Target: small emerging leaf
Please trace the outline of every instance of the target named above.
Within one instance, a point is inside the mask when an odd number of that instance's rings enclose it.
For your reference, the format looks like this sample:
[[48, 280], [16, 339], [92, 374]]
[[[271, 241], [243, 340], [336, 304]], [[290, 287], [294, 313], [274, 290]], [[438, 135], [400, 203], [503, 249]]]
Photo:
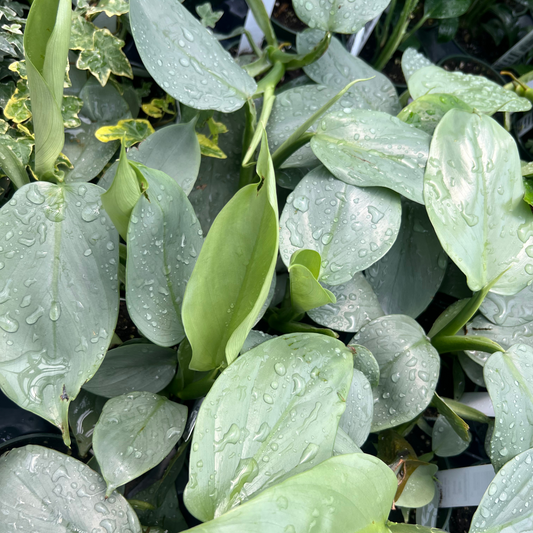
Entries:
[[219, 19], [221, 18], [224, 13], [223, 11], [217, 11], [213, 12], [210, 2], [196, 6], [196, 13], [200, 16], [201, 22], [204, 27], [209, 27], [214, 28]]

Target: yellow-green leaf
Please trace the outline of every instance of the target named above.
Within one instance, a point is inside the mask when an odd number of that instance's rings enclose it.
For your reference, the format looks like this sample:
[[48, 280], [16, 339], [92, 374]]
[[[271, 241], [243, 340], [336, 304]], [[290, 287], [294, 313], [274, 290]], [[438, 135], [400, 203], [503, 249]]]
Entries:
[[142, 110], [149, 116], [155, 118], [160, 118], [164, 116], [164, 114], [176, 115], [176, 106], [175, 99], [170, 96], [171, 95], [166, 95], [165, 99], [157, 98], [153, 99], [148, 103], [142, 104]]
[[27, 82], [23, 80], [19, 80], [15, 91], [7, 103], [4, 109], [4, 114], [7, 119], [17, 123], [21, 123], [31, 118], [32, 114], [29, 105], [29, 100], [30, 96]]
[[205, 156], [220, 159], [226, 159], [227, 157], [226, 155], [213, 140], [209, 138], [203, 134], [197, 133], [197, 137], [200, 145], [201, 154]]
[[89, 70], [99, 81], [102, 86], [106, 84], [111, 73], [122, 76], [133, 78], [131, 66], [122, 49], [125, 43], [113, 35], [106, 29], [99, 29], [93, 33], [93, 45], [91, 49], [85, 49], [81, 51], [77, 63], [77, 67], [81, 70]]
[[102, 142], [108, 142], [118, 140], [122, 140], [126, 147], [130, 147], [135, 144], [142, 141], [155, 132], [150, 122], [144, 119], [126, 119], [120, 121], [115, 125], [102, 127], [97, 130], [95, 134], [96, 138]]
[[96, 5], [89, 8], [88, 12], [92, 14], [96, 13], [105, 12], [108, 17], [116, 16], [125, 14], [129, 12], [129, 0], [100, 0]]

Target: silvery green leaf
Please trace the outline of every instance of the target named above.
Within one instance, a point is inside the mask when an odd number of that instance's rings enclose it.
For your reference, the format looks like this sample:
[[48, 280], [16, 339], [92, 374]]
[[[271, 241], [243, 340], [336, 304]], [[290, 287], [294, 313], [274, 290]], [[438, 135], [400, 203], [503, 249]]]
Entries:
[[533, 450], [527, 450], [518, 455], [498, 472], [485, 493], [476, 512], [473, 517], [469, 533], [499, 533], [505, 531], [510, 533], [527, 531], [531, 529], [533, 521]]
[[213, 117], [215, 121], [224, 123], [228, 127], [228, 132], [219, 136], [219, 147], [227, 156], [226, 160], [207, 157], [202, 158], [199, 174], [194, 189], [190, 192], [189, 196], [205, 235], [209, 230], [212, 223], [220, 211], [239, 189], [239, 174], [241, 166], [242, 152], [242, 145], [245, 117], [243, 111], [229, 114], [215, 113]]
[[[304, 68], [305, 73], [315, 82], [332, 88], [339, 91], [354, 80], [359, 79], [374, 78], [371, 80], [355, 84], [350, 91], [356, 93], [366, 101], [369, 108], [395, 115], [399, 112], [401, 108], [395, 87], [386, 76], [375, 70], [361, 59], [351, 55], [334, 36], [327, 51], [319, 60]], [[316, 46], [323, 37], [324, 33], [319, 30], [308, 29], [297, 34], [297, 48], [299, 53], [308, 53]]]
[[332, 292], [336, 298], [336, 303], [329, 304], [308, 311], [309, 317], [318, 324], [339, 331], [356, 333], [365, 324], [384, 314], [376, 295], [362, 272], [357, 272], [352, 279], [341, 285], [331, 285], [323, 284], [324, 288]]
[[522, 344], [515, 344], [504, 352], [497, 352], [491, 355], [485, 364], [483, 372], [486, 385], [494, 407], [495, 417], [495, 426], [491, 441], [490, 452], [491, 461], [496, 471], [518, 454], [533, 447], [533, 426], [531, 422], [533, 418], [533, 347]]
[[351, 342], [359, 343], [369, 349], [380, 366], [380, 384], [374, 391], [374, 417], [371, 431], [377, 431], [393, 427], [412, 420], [426, 408], [433, 397], [440, 369], [440, 357], [429, 341], [420, 325], [410, 317], [402, 315], [392, 315], [379, 318], [364, 326]]
[[462, 368], [469, 379], [474, 383], [482, 387], [486, 386], [483, 376], [483, 368], [480, 364], [476, 362], [464, 353], [458, 353], [458, 359]]
[[305, 175], [311, 170], [305, 167], [292, 167], [290, 168], [280, 168], [276, 169], [276, 181], [278, 186], [285, 189], [294, 190], [294, 189]]
[[340, 0], [334, 0], [326, 2], [321, 2], [318, 0], [295, 0], [293, 6], [298, 18], [310, 27], [333, 32], [351, 34], [357, 33], [368, 22], [381, 14], [390, 2], [390, 0], [353, 0], [347, 3]]
[[93, 440], [93, 448], [107, 486], [106, 496], [116, 488], [138, 477], [160, 463], [177, 443], [183, 432], [187, 418], [187, 407], [173, 402], [162, 396], [147, 392], [135, 392], [113, 398], [106, 403], [94, 431]]
[[280, 219], [280, 251], [282, 260], [288, 266], [292, 255], [296, 250], [304, 248], [319, 251], [323, 261], [319, 281], [331, 285], [338, 285], [350, 281], [356, 272], [360, 272], [381, 258], [392, 246], [399, 230], [401, 215], [401, 205], [399, 196], [390, 190], [379, 188], [360, 188], [337, 180], [323, 167], [318, 167], [307, 175], [289, 196]]
[[140, 522], [125, 498], [116, 492], [105, 500], [105, 483], [101, 476], [80, 461], [44, 447], [31, 445], [9, 451], [0, 458], [0, 496], [2, 503], [2, 511], [0, 515], [0, 529], [6, 533], [69, 533], [73, 531], [119, 531], [123, 533], [141, 533]]
[[453, 94], [469, 105], [484, 113], [491, 115], [497, 112], [509, 112], [528, 111], [531, 107], [531, 102], [512, 91], [507, 90], [494, 82], [484, 77], [460, 72], [449, 72], [437, 66], [426, 66], [413, 73], [408, 80], [408, 88], [411, 96], [415, 99], [427, 94], [436, 93]]
[[274, 273], [270, 287], [265, 302], [262, 307], [255, 322], [254, 327], [261, 320], [270, 306], [274, 297], [276, 290], [277, 279], [277, 275]]
[[520, 161], [516, 143], [508, 132], [490, 117], [453, 109], [446, 114], [437, 127], [431, 144], [430, 155], [424, 179], [424, 196], [429, 217], [444, 249], [457, 266], [466, 274], [470, 290], [478, 291], [506, 271], [490, 290], [502, 294], [513, 294], [525, 287], [533, 278], [533, 263], [527, 252], [528, 246], [533, 240], [533, 215], [528, 206], [522, 199], [524, 192], [520, 168]]
[[316, 134], [311, 140], [311, 148], [320, 161], [339, 179], [349, 184], [361, 187], [387, 187], [416, 202], [423, 204], [423, 177], [428, 156], [431, 137], [427, 133], [383, 112], [364, 110], [355, 110], [348, 112], [343, 111], [327, 114], [321, 121]]
[[469, 437], [470, 437], [468, 441], [463, 440], [455, 431], [451, 425], [444, 416], [438, 415], [437, 419], [433, 427], [432, 440], [432, 449], [434, 453], [440, 457], [448, 457], [460, 455], [468, 448], [471, 440], [471, 435], [468, 431]]
[[533, 284], [526, 287], [514, 295], [505, 296], [489, 292], [480, 306], [480, 310], [484, 316], [497, 325], [507, 327], [511, 327], [525, 324], [529, 322], [533, 321]]
[[82, 389], [70, 406], [68, 415], [69, 419], [69, 423], [77, 444], [79, 455], [85, 457], [92, 446], [92, 437], [94, 429], [105, 403], [107, 399], [96, 395]]
[[214, 109], [228, 113], [241, 108], [247, 99], [253, 95], [257, 87], [255, 82], [232, 58], [228, 52], [224, 50], [215, 37], [179, 2], [168, 3], [164, 0], [130, 0], [130, 23], [137, 48], [145, 66], [156, 81], [166, 92], [181, 102], [196, 109]]
[[368, 380], [363, 373], [356, 369], [353, 369], [353, 377], [346, 401], [346, 408], [339, 422], [339, 428], [342, 428], [357, 446], [362, 446], [366, 441], [370, 432], [373, 414], [373, 401], [372, 389]]
[[156, 393], [164, 389], [170, 382], [175, 374], [177, 363], [177, 355], [175, 350], [145, 343], [123, 345], [108, 351], [101, 366], [96, 373], [82, 388], [104, 398], [112, 398], [129, 392], [142, 391]]
[[399, 498], [395, 501], [395, 505], [399, 507], [412, 508], [418, 508], [423, 507], [432, 501], [435, 493], [435, 482], [434, 478], [439, 466], [432, 464], [423, 464], [418, 466], [414, 472], [410, 475], [402, 492]]
[[[245, 353], [226, 368], [214, 384], [200, 408], [194, 432], [190, 462], [190, 479], [185, 491], [184, 500], [189, 511], [198, 518], [205, 521], [221, 515], [263, 490], [310, 468], [331, 456], [339, 419], [345, 407], [343, 399], [348, 393], [352, 371], [352, 355], [341, 342], [323, 335], [297, 333], [272, 339]], [[242, 376], [251, 377], [243, 381]]]
[[[533, 347], [533, 322], [524, 323], [516, 326], [502, 326], [494, 324], [479, 314], [469, 323], [465, 327], [464, 332], [469, 335], [486, 337], [498, 343], [502, 348], [507, 349], [516, 344], [524, 344]], [[491, 354], [479, 351], [467, 351], [466, 353], [469, 357], [483, 367]]]
[[353, 353], [354, 359], [354, 368], [362, 372], [366, 377], [373, 388], [379, 387], [380, 372], [380, 368], [378, 363], [372, 353], [366, 348], [354, 342], [355, 335], [347, 346]]
[[389, 514], [397, 484], [396, 479], [391, 469], [376, 457], [361, 453], [350, 453], [331, 458], [303, 473], [293, 476], [266, 490], [249, 501], [231, 510], [214, 520], [191, 529], [189, 533], [279, 533], [306, 532], [315, 529], [321, 533], [344, 533], [348, 526], [350, 533], [369, 532], [388, 533], [386, 520]]
[[403, 52], [401, 62], [401, 66], [404, 77], [406, 81], [418, 70], [424, 67], [433, 65], [433, 63], [422, 54], [418, 52], [413, 48], [409, 47]]
[[242, 354], [249, 351], [262, 343], [267, 341], [276, 337], [275, 335], [270, 335], [261, 331], [257, 330], [251, 330], [248, 335], [242, 348], [240, 352]]
[[202, 231], [193, 209], [184, 192], [173, 179], [162, 172], [139, 165], [139, 169], [148, 183], [148, 190], [139, 199], [132, 212], [128, 229], [128, 254], [126, 266], [126, 299], [129, 313], [133, 321], [142, 333], [153, 342], [162, 346], [172, 346], [180, 342], [185, 335], [181, 318], [181, 306], [187, 282], [191, 274], [203, 243]]
[[70, 442], [67, 415], [69, 403], [77, 396], [81, 387], [98, 369], [110, 343], [118, 313], [118, 234], [101, 207], [100, 196], [103, 190], [94, 184], [71, 184], [57, 185], [41, 181], [23, 186], [0, 211], [0, 225], [7, 229], [1, 234], [0, 243], [2, 247], [0, 293], [0, 384], [5, 394], [23, 408], [35, 413], [61, 428], [66, 442]]
[[[272, 151], [278, 148], [292, 133], [338, 93], [338, 90], [322, 85], [307, 85], [287, 90], [278, 95], [274, 103], [271, 116], [266, 127], [270, 146]], [[309, 167], [316, 166], [319, 162], [308, 144], [298, 150], [283, 163], [283, 168], [300, 167]], [[360, 94], [352, 90], [344, 95], [341, 99], [330, 108], [331, 111], [337, 111], [355, 109], [369, 109], [369, 105]], [[316, 131], [316, 124], [307, 131]]]
[[366, 276], [386, 314], [403, 314], [416, 318], [429, 305], [440, 286], [445, 274], [448, 261], [427, 215], [425, 207], [405, 200], [402, 204], [402, 223], [398, 237], [390, 251], [381, 259], [367, 269]]
[[333, 456], [349, 454], [354, 453], [363, 453], [361, 449], [357, 446], [344, 430], [342, 430], [339, 425], [336, 436], [333, 449]]

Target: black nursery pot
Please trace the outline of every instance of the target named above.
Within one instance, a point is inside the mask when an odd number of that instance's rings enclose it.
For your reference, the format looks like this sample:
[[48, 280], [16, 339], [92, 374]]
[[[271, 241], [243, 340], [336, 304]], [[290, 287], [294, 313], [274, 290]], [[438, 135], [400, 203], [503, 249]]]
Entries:
[[500, 73], [487, 63], [471, 56], [459, 54], [454, 54], [441, 59], [437, 64], [448, 71], [459, 71], [464, 73], [482, 76], [502, 86], [506, 81], [500, 74]]

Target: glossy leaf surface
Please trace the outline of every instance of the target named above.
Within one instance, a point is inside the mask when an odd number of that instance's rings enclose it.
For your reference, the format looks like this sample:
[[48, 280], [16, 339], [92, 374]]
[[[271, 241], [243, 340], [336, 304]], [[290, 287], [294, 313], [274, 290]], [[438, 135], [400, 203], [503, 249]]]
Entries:
[[139, 165], [137, 168], [148, 183], [148, 190], [139, 199], [132, 212], [128, 229], [128, 255], [126, 265], [126, 299], [129, 313], [133, 321], [142, 333], [153, 342], [162, 346], [172, 346], [180, 342], [185, 336], [182, 322], [181, 309], [185, 289], [203, 244], [202, 231], [193, 209], [184, 192], [172, 178], [162, 172]]
[[526, 287], [514, 295], [505, 296], [489, 292], [480, 307], [480, 310], [486, 318], [498, 326], [511, 327], [525, 324], [529, 322], [533, 321], [533, 284]]
[[[257, 171], [262, 180], [258, 191], [258, 184], [251, 184], [239, 190], [218, 216], [208, 234], [186, 288], [183, 303], [183, 321], [186, 333], [193, 350], [193, 357], [190, 365], [191, 369], [205, 371], [230, 364], [238, 354], [268, 295], [276, 263], [278, 246], [278, 218], [274, 171], [264, 135], [258, 162]], [[204, 283], [209, 278], [209, 284]]]
[[81, 387], [97, 370], [107, 350], [117, 320], [118, 308], [117, 268], [118, 262], [118, 234], [101, 208], [100, 200], [101, 188], [92, 184], [54, 185], [43, 181], [20, 188], [0, 212], [0, 225], [7, 229], [0, 239], [2, 273], [0, 305], [0, 383], [5, 394], [22, 407], [39, 415], [61, 428], [68, 443], [67, 413], [69, 402], [76, 397]]
[[[362, 60], [350, 54], [334, 36], [327, 51], [319, 60], [304, 68], [305, 73], [315, 82], [339, 91], [352, 81], [358, 79], [375, 78], [371, 80], [355, 84], [350, 92], [356, 92], [367, 104], [368, 108], [396, 115], [401, 109], [395, 87], [386, 76], [375, 70]], [[320, 41], [324, 35], [322, 31], [308, 29], [297, 34], [297, 48], [299, 53], [309, 53]]]
[[362, 0], [345, 3], [339, 0], [333, 0], [326, 2], [320, 2], [317, 0], [295, 0], [293, 5], [298, 18], [311, 28], [317, 28], [326, 31], [351, 34], [356, 33], [369, 21], [381, 14], [390, 2], [390, 0], [378, 0], [374, 1]]
[[471, 436], [469, 432], [469, 440], [465, 441], [458, 435], [445, 417], [441, 415], [439, 415], [433, 427], [432, 440], [432, 449], [435, 454], [441, 457], [448, 457], [460, 455], [467, 449], [470, 443]]
[[402, 205], [402, 223], [398, 237], [390, 251], [381, 259], [367, 269], [366, 274], [368, 280], [374, 291], [385, 314], [404, 314], [415, 318], [429, 305], [442, 282], [447, 267], [447, 259], [428, 217], [425, 207], [412, 202], [404, 201]]
[[2, 513], [0, 513], [0, 529], [6, 533], [31, 533], [36, 530], [42, 533], [69, 533], [73, 531], [108, 531], [112, 528], [122, 532], [141, 533], [141, 528], [138, 519], [130, 505], [120, 494], [115, 493], [105, 500], [105, 483], [100, 475], [78, 460], [55, 451], [39, 446], [30, 445], [13, 450], [0, 458], [0, 495], [2, 502]]
[[432, 141], [429, 160], [424, 180], [424, 195], [429, 216], [444, 250], [466, 275], [470, 289], [477, 292], [507, 270], [491, 289], [496, 293], [512, 294], [523, 288], [533, 277], [533, 265], [527, 252], [533, 230], [533, 215], [526, 204], [522, 201], [523, 189], [518, 151], [514, 140], [497, 122], [486, 116], [474, 114], [459, 110], [450, 110], [438, 125]]
[[322, 258], [322, 267], [318, 280], [333, 286], [345, 283], [352, 279], [355, 273], [363, 270], [381, 258], [392, 246], [399, 230], [401, 214], [400, 198], [395, 192], [380, 188], [360, 188], [337, 180], [323, 167], [318, 167], [306, 176], [289, 196], [281, 216], [280, 247], [281, 258], [286, 265], [290, 265], [290, 258], [296, 250], [304, 248], [318, 251]]
[[322, 285], [335, 296], [336, 302], [321, 306], [308, 312], [309, 317], [318, 324], [339, 331], [356, 333], [363, 325], [384, 314], [376, 295], [362, 272], [357, 272], [352, 279], [340, 285]]
[[[300, 126], [325, 104], [337, 95], [338, 90], [322, 85], [306, 85], [290, 89], [281, 93], [274, 102], [271, 116], [267, 125], [267, 132], [271, 149], [275, 150]], [[357, 84], [329, 109], [333, 111], [339, 111], [345, 109], [372, 109], [364, 98], [355, 90]], [[307, 166], [315, 166], [318, 162], [309, 145], [305, 145], [287, 159], [283, 164], [282, 168], [289, 168]], [[316, 131], [316, 124], [307, 131]]]
[[418, 52], [413, 48], [409, 46], [402, 55], [401, 64], [402, 72], [406, 81], [408, 81], [412, 74], [418, 70], [424, 67], [433, 65], [433, 63], [422, 54]]
[[107, 352], [102, 364], [96, 373], [83, 388], [92, 393], [105, 398], [111, 398], [135, 391], [143, 391], [157, 393], [166, 387], [172, 379], [176, 370], [177, 362], [177, 355], [175, 350], [170, 349], [147, 343], [122, 345]]
[[[224, 371], [214, 384], [201, 407], [196, 424], [190, 460], [190, 480], [185, 492], [185, 503], [190, 512], [203, 521], [209, 520], [226, 512], [255, 494], [295, 474], [305, 471], [331, 456], [339, 418], [344, 410], [352, 373], [352, 356], [342, 343], [325, 335], [296, 333], [272, 339], [245, 353]], [[242, 375], [251, 377], [243, 381]]]
[[385, 113], [365, 110], [356, 110], [348, 113], [344, 111], [328, 114], [321, 121], [317, 133], [311, 140], [311, 148], [320, 161], [339, 179], [349, 184], [364, 187], [387, 187], [418, 203], [423, 203], [423, 178], [429, 150], [430, 135]]
[[491, 355], [484, 367], [483, 375], [494, 407], [495, 417], [495, 426], [490, 445], [490, 456], [493, 465], [497, 471], [507, 462], [520, 453], [533, 447], [533, 428], [532, 424], [533, 416], [533, 348], [523, 344], [515, 344], [505, 352], [498, 352]]
[[380, 368], [378, 363], [372, 353], [365, 347], [354, 342], [355, 336], [347, 346], [352, 351], [354, 358], [354, 368], [362, 372], [368, 380], [372, 387], [375, 388], [379, 386], [380, 372]]
[[468, 10], [473, 0], [427, 0], [424, 5], [424, 10], [425, 14], [429, 15], [433, 18], [440, 19], [446, 19], [461, 16]]
[[410, 475], [406, 482], [400, 497], [396, 500], [395, 504], [400, 507], [413, 508], [418, 508], [423, 507], [431, 502], [435, 493], [435, 482], [433, 478], [438, 469], [438, 465], [428, 464], [419, 464], [416, 468]]
[[527, 111], [531, 108], [531, 102], [519, 96], [513, 91], [507, 90], [485, 77], [459, 72], [450, 72], [436, 66], [427, 66], [416, 71], [408, 78], [408, 88], [411, 95], [415, 100], [424, 95], [432, 93], [440, 93], [451, 94], [457, 97], [467, 104], [475, 108], [483, 113], [492, 114], [498, 111], [506, 111], [510, 112]]
[[290, 478], [270, 488], [250, 501], [226, 513], [215, 520], [192, 529], [190, 533], [248, 533], [252, 531], [259, 533], [270, 533], [274, 531], [308, 531], [315, 526], [320, 533], [338, 533], [346, 529], [346, 524], [350, 524], [350, 532], [367, 531], [374, 533], [388, 533], [385, 521], [388, 516], [396, 488], [396, 478], [390, 469], [381, 461], [372, 456], [360, 453], [355, 453], [334, 457], [299, 475]]
[[503, 531], [515, 532], [528, 531], [533, 526], [533, 450], [529, 449], [518, 455], [498, 472], [485, 493], [476, 512], [473, 517], [469, 533], [499, 533]]
[[377, 361], [380, 369], [380, 384], [374, 391], [374, 415], [372, 431], [387, 429], [411, 420], [424, 410], [430, 402], [434, 393], [440, 369], [440, 357], [425, 335], [424, 331], [412, 318], [402, 315], [392, 315], [379, 318], [364, 326], [351, 342], [360, 344], [369, 349]]
[[175, 445], [183, 433], [187, 417], [187, 407], [170, 401], [166, 398], [149, 392], [135, 392], [113, 398], [106, 403], [94, 431], [93, 440], [93, 448], [107, 486], [106, 496], [111, 494], [114, 489], [136, 478], [161, 462]]
[[255, 81], [242, 69], [222, 47], [214, 36], [179, 2], [169, 4], [163, 0], [130, 0], [130, 19], [136, 46], [147, 69], [161, 87], [180, 102], [196, 109], [214, 109], [228, 113], [239, 109], [256, 90]]
[[339, 425], [354, 442], [358, 446], [362, 446], [366, 441], [370, 432], [373, 414], [373, 405], [374, 401], [370, 384], [365, 376], [360, 370], [353, 369], [353, 377], [346, 401], [346, 409], [340, 420]]

